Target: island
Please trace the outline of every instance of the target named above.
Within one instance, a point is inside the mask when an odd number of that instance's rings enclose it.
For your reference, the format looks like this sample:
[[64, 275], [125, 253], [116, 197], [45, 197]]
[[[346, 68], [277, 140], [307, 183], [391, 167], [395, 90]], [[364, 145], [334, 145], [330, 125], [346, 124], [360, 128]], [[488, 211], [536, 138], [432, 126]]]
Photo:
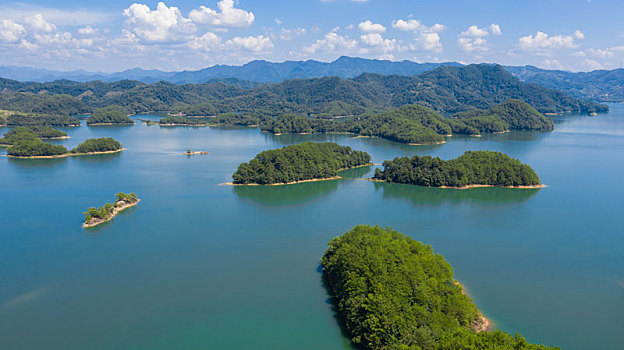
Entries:
[[115, 153], [123, 151], [124, 149], [119, 141], [109, 138], [88, 139], [70, 151], [65, 147], [61, 145], [54, 145], [44, 142], [37, 138], [16, 141], [12, 145], [7, 147], [7, 156], [17, 158], [61, 158], [65, 157]]
[[18, 141], [23, 140], [50, 139], [65, 139], [69, 138], [66, 133], [48, 126], [31, 126], [27, 127], [17, 127], [7, 132], [0, 140], [0, 145], [5, 147], [13, 144]]
[[431, 247], [391, 229], [377, 226], [359, 225], [342, 235], [331, 240], [328, 248], [321, 259], [323, 279], [339, 317], [354, 344], [364, 349], [438, 349], [442, 350], [461, 349], [493, 349], [510, 350], [519, 349], [534, 350], [559, 349], [542, 345], [529, 344], [519, 333], [513, 336], [499, 330], [484, 330], [485, 319], [474, 303], [463, 291], [461, 285], [454, 280], [452, 268], [442, 255], [434, 253]]
[[462, 189], [477, 187], [539, 188], [544, 187], [535, 171], [529, 166], [503, 153], [490, 151], [467, 151], [462, 156], [447, 161], [429, 156], [398, 157], [391, 161], [383, 161], [384, 170], [375, 169], [374, 181], [390, 182], [423, 186]]
[[338, 178], [338, 171], [361, 166], [371, 165], [371, 158], [368, 153], [361, 151], [356, 151], [347, 146], [341, 146], [335, 143], [328, 142], [324, 143], [305, 142], [305, 143], [288, 146], [278, 149], [263, 151], [248, 163], [242, 163], [232, 177], [234, 185], [260, 185], [289, 184], [307, 181], [318, 181]]
[[86, 121], [87, 125], [128, 125], [135, 124], [133, 120], [129, 118], [127, 109], [116, 105], [112, 105], [107, 107], [95, 109], [92, 114], [88, 117]]
[[84, 211], [85, 219], [83, 226], [85, 228], [90, 228], [112, 220], [118, 213], [137, 204], [140, 200], [135, 193], [126, 194], [122, 192], [115, 194], [116, 198], [113, 204], [107, 203], [99, 208], [91, 207], [85, 212]]

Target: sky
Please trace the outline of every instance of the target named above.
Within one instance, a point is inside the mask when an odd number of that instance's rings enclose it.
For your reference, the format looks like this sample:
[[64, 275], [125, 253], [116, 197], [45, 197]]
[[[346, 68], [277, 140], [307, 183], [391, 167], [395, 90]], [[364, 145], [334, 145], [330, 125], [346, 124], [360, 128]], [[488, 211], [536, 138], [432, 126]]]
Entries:
[[624, 67], [624, 0], [427, 0], [262, 0], [108, 1], [81, 1], [69, 0], [14, 2], [3, 0], [0, 4], [0, 66], [18, 66], [62, 70], [83, 70], [95, 72], [114, 72], [132, 68], [155, 69], [168, 71], [195, 70], [219, 64], [238, 65], [259, 59], [275, 62], [312, 59], [327, 62], [343, 56], [422, 62], [498, 63], [505, 65], [534, 65], [542, 68], [581, 71]]

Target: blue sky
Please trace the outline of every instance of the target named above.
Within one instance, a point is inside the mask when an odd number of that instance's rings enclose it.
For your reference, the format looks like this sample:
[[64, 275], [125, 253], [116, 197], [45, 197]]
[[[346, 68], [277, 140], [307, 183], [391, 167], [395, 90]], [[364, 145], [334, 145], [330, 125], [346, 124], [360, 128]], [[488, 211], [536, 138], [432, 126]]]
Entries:
[[342, 55], [371, 58], [425, 62], [455, 61], [464, 63], [493, 62], [508, 65], [533, 65], [545, 68], [579, 71], [619, 68], [624, 65], [624, 0], [527, 0], [523, 1], [479, 0], [396, 1], [392, 0], [286, 0], [130, 1], [58, 1], [0, 2], [0, 65], [27, 66], [60, 70], [117, 71], [135, 67], [166, 70], [198, 69], [217, 64], [242, 64], [255, 59], [274, 61], [314, 59], [328, 62]]

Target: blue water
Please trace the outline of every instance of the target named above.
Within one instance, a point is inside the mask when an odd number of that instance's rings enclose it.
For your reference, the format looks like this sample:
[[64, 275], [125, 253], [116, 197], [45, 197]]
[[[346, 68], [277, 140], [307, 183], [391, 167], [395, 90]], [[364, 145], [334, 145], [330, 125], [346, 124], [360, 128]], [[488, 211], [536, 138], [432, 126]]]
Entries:
[[[514, 133], [474, 138], [454, 138], [439, 146], [409, 146], [378, 139], [353, 138], [346, 135], [268, 135], [255, 129], [165, 128], [140, 124], [128, 127], [83, 127], [66, 129], [72, 139], [55, 142], [72, 148], [86, 138], [111, 136], [121, 141], [128, 150], [114, 155], [38, 160], [0, 159], [0, 349], [350, 349], [350, 341], [342, 334], [321, 281], [318, 263], [328, 240], [361, 223], [389, 226], [431, 245], [454, 266], [457, 279], [465, 285], [481, 310], [502, 330], [521, 333], [531, 341], [560, 346], [565, 349], [619, 349], [624, 347], [624, 132], [624, 105], [612, 105], [609, 115], [557, 117], [553, 133]], [[540, 190], [487, 188], [464, 190], [436, 189], [362, 181], [371, 175], [374, 167], [346, 171], [342, 180], [273, 187], [234, 187], [217, 185], [228, 181], [240, 162], [249, 160], [260, 151], [309, 140], [335, 142], [369, 152], [377, 164], [397, 156], [430, 155], [453, 159], [467, 150], [497, 150], [530, 164], [548, 187]], [[89, 230], [80, 228], [86, 208], [111, 202], [118, 191], [136, 192], [143, 201], [108, 223]], [[209, 151], [208, 156], [181, 156], [186, 149]]]

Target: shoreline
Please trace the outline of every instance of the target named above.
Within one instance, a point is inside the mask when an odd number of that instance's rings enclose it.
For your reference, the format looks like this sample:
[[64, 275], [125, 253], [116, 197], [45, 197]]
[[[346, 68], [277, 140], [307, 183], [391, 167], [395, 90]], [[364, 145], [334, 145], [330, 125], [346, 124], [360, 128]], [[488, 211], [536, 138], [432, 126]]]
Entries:
[[120, 148], [122, 149], [111, 151], [96, 152], [78, 153], [68, 153], [59, 155], [47, 156], [21, 156], [5, 155], [6, 157], [20, 159], [46, 159], [65, 158], [75, 156], [100, 155], [98, 154], [109, 154], [118, 153], [122, 151], [126, 150], [126, 148]]
[[193, 151], [191, 152], [185, 152], [181, 154], [183, 155], [206, 155], [210, 153], [206, 151]]
[[87, 126], [100, 126], [115, 125], [119, 125], [128, 126], [136, 124], [134, 123], [93, 123], [91, 124], [87, 124]]
[[[483, 332], [487, 332], [493, 329], [493, 322], [488, 318], [479, 310], [479, 318], [475, 323], [471, 325], [472, 329], [477, 333]], [[454, 280], [453, 279], [453, 283], [458, 286], [461, 290], [462, 294], [467, 295], [465, 296], [471, 297], [467, 291], [464, 285], [458, 281]]]
[[70, 136], [61, 136], [57, 137], [43, 137], [39, 139], [46, 140], [57, 140], [66, 139], [70, 139]]
[[101, 219], [93, 223], [83, 223], [83, 228], [91, 228], [110, 221], [120, 212], [124, 210], [137, 205], [141, 200], [139, 199], [138, 198], [136, 202], [127, 204], [118, 208], [114, 208], [112, 213], [108, 219], [102, 220]]
[[508, 186], [486, 185], [481, 185], [479, 184], [463, 186], [463, 187], [439, 186], [429, 186], [410, 184], [398, 183], [381, 180], [370, 178], [366, 179], [368, 181], [382, 183], [389, 183], [407, 185], [423, 187], [432, 188], [452, 189], [463, 190], [474, 188], [486, 188], [493, 187], [515, 189], [536, 189], [548, 187], [544, 184], [535, 185], [519, 186]]
[[434, 143], [408, 143], [408, 145], [416, 146], [433, 145], [439, 145], [447, 143], [445, 139], [444, 141], [442, 141]]

